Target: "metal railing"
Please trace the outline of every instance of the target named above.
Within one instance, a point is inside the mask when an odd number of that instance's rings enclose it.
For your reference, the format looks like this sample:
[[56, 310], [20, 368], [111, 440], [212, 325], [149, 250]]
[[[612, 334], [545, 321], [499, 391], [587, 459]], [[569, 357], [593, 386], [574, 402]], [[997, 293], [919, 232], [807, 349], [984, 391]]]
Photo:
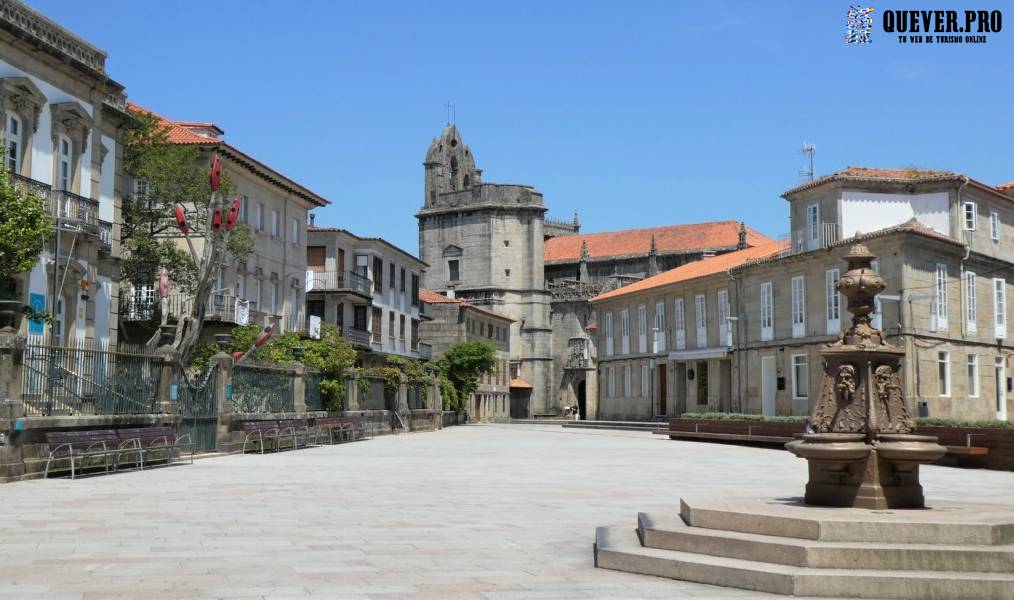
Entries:
[[99, 229], [98, 234], [101, 245], [101, 249], [107, 253], [111, 251], [112, 239], [112, 223], [103, 220], [99, 220], [98, 225]]
[[425, 360], [430, 360], [432, 357], [432, 346], [427, 343], [418, 343], [416, 350], [420, 359]]
[[352, 327], [347, 326], [340, 327], [342, 337], [349, 341], [354, 347], [369, 348], [370, 346], [370, 332]]
[[322, 373], [316, 369], [306, 368], [304, 376], [304, 402], [307, 411], [319, 411], [324, 409], [321, 391], [321, 385], [323, 378]]
[[792, 238], [792, 246], [790, 250], [791, 254], [796, 254], [814, 250], [827, 248], [841, 240], [840, 239], [837, 223], [829, 223], [825, 222], [817, 225], [816, 231], [811, 231], [810, 227], [794, 231]]
[[96, 236], [101, 239], [101, 229], [98, 217], [99, 204], [97, 200], [90, 199], [64, 190], [55, 190], [49, 185], [39, 181], [13, 173], [9, 174], [15, 184], [42, 195], [46, 200], [48, 213], [58, 221], [58, 225], [64, 228], [75, 228]]
[[360, 294], [367, 297], [372, 297], [371, 284], [369, 279], [353, 271], [307, 271], [308, 291], [347, 291]]
[[26, 414], [32, 416], [73, 415], [104, 415], [157, 413], [159, 406], [157, 396], [162, 374], [162, 355], [147, 354], [136, 348], [113, 351], [90, 344], [67, 346], [52, 343], [44, 338], [31, 337], [26, 340], [21, 387]]
[[233, 371], [231, 404], [236, 412], [245, 413], [269, 413], [292, 412], [294, 408], [294, 384], [295, 374], [293, 370], [265, 366], [244, 364], [235, 367]]

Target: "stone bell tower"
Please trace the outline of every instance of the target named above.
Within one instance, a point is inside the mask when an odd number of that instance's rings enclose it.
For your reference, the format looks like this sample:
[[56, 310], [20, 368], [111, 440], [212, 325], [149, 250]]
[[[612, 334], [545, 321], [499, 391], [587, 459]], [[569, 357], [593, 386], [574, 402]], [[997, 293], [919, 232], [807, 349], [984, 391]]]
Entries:
[[475, 161], [470, 148], [461, 141], [461, 137], [455, 125], [449, 123], [438, 138], [434, 139], [427, 152], [424, 163], [425, 175], [425, 190], [424, 207], [430, 207], [441, 193], [465, 190], [481, 183], [481, 170], [475, 167]]

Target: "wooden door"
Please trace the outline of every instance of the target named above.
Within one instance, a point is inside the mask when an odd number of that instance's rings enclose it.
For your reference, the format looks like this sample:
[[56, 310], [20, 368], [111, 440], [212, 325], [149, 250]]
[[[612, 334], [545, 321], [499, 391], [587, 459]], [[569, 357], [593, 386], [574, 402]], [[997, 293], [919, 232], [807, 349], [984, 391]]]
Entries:
[[326, 270], [325, 263], [325, 246], [307, 246], [307, 263], [309, 271], [322, 272]]

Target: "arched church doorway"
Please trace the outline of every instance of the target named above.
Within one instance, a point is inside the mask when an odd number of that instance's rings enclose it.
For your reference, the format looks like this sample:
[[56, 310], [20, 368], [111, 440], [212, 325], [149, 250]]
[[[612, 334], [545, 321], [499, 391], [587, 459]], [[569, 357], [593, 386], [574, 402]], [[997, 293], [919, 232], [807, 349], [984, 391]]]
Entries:
[[578, 385], [577, 392], [577, 401], [579, 413], [579, 418], [584, 421], [587, 417], [586, 406], [586, 383], [583, 379]]

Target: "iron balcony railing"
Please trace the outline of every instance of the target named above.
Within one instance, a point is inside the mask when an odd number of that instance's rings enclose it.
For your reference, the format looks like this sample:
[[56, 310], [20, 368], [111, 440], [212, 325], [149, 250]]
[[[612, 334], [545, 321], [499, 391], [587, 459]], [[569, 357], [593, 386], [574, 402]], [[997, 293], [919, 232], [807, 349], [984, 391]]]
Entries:
[[432, 357], [432, 348], [430, 344], [419, 342], [417, 346], [416, 350], [420, 359], [423, 360], [430, 360]]
[[16, 184], [42, 195], [46, 200], [47, 209], [50, 215], [54, 217], [60, 227], [65, 228], [77, 229], [101, 239], [101, 229], [98, 217], [99, 204], [97, 200], [90, 199], [68, 191], [52, 189], [50, 185], [11, 172], [10, 176]]
[[341, 335], [355, 347], [364, 348], [370, 348], [370, 334], [368, 331], [348, 326], [340, 326]]
[[[120, 301], [120, 318], [126, 321], [147, 321], [156, 320], [161, 316], [162, 306], [162, 299], [156, 296], [150, 288], [139, 294], [125, 294]], [[239, 318], [236, 312], [236, 299], [235, 295], [213, 294], [206, 307], [205, 319], [239, 324]], [[193, 297], [177, 294], [173, 294], [166, 298], [166, 306], [169, 317], [176, 318], [189, 312], [193, 304]], [[247, 323], [265, 324], [270, 318], [277, 321], [281, 316], [257, 310], [251, 302]], [[289, 325], [291, 321], [287, 321], [282, 325]]]
[[792, 244], [791, 253], [796, 254], [804, 252], [827, 248], [841, 240], [840, 239], [837, 223], [819, 223], [814, 226], [794, 231], [792, 238]]
[[369, 279], [353, 271], [307, 271], [308, 291], [331, 291], [335, 292], [346, 291], [359, 294], [365, 297], [372, 297], [371, 284]]
[[108, 253], [111, 251], [112, 239], [112, 223], [100, 220], [99, 223], [99, 238], [102, 250]]

